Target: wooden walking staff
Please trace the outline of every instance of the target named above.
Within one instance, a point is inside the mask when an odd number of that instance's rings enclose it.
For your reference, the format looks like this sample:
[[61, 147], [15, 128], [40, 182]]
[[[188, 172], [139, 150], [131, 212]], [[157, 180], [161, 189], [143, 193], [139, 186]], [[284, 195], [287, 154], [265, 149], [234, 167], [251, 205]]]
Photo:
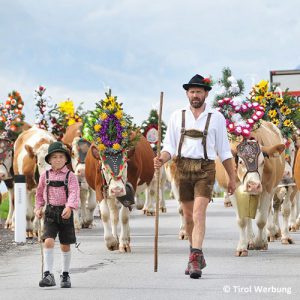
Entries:
[[[154, 250], [154, 272], [157, 272], [158, 264], [158, 236], [159, 216], [159, 205], [160, 185], [160, 169], [159, 169], [155, 171], [155, 175], [157, 180], [156, 193], [156, 200], [155, 221], [155, 231]], [[158, 117], [158, 135], [157, 150], [157, 154], [158, 158], [160, 156], [161, 144], [161, 118], [162, 114], [163, 98], [163, 92], [161, 92], [160, 97], [160, 105]]]

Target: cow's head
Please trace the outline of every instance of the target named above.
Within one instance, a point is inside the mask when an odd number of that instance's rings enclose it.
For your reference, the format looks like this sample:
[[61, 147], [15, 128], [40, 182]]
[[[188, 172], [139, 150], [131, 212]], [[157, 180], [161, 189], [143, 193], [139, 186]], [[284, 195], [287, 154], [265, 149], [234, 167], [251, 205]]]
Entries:
[[259, 145], [256, 140], [245, 140], [237, 146], [237, 175], [243, 186], [243, 190], [252, 194], [256, 195], [262, 192], [262, 184], [261, 182], [264, 163], [264, 158]]
[[12, 168], [13, 158], [13, 143], [12, 141], [8, 139], [0, 138], [0, 181], [8, 179], [12, 177], [11, 168]]
[[96, 146], [92, 145], [92, 150], [93, 156], [101, 161], [101, 170], [107, 186], [108, 188], [107, 192], [109, 197], [120, 197], [125, 195], [126, 193], [127, 171], [127, 151], [121, 151], [115, 154], [104, 154], [100, 155], [98, 150]]
[[76, 176], [77, 176], [79, 182], [83, 188], [87, 188], [87, 184], [85, 178], [85, 159], [88, 151], [91, 145], [88, 141], [80, 137], [75, 137], [72, 143], [71, 157], [72, 159], [72, 167]]
[[39, 174], [41, 174], [45, 171], [50, 169], [52, 165], [47, 164], [45, 160], [45, 156], [47, 155], [50, 143], [47, 139], [43, 138], [33, 147], [29, 145], [25, 145], [25, 148], [27, 152], [29, 157], [32, 161], [36, 163], [37, 170]]
[[243, 140], [237, 147], [236, 157], [237, 167], [237, 174], [240, 181], [242, 185], [243, 191], [248, 193], [252, 195], [259, 195], [262, 191], [262, 179], [265, 161], [265, 159], [269, 159], [271, 157], [275, 157], [282, 153], [285, 148], [285, 144], [279, 144], [272, 146], [268, 147], [264, 146], [260, 146], [256, 140]]

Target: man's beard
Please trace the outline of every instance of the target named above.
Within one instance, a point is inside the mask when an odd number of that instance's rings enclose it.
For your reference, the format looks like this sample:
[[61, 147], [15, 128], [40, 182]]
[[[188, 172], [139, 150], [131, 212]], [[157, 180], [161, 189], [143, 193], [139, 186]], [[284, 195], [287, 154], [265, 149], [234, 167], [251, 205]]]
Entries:
[[194, 108], [199, 108], [204, 104], [205, 100], [199, 99], [193, 99], [195, 100], [190, 100], [190, 105]]

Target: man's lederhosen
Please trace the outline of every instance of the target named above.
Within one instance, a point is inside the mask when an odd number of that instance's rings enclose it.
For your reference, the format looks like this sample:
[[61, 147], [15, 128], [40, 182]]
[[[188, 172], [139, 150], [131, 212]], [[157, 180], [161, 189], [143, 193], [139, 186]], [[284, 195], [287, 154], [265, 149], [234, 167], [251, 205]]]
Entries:
[[[195, 196], [202, 196], [211, 199], [212, 190], [215, 178], [215, 161], [208, 159], [207, 152], [207, 147], [206, 145], [209, 125], [212, 113], [208, 113], [206, 121], [205, 128], [203, 132], [195, 129], [185, 130], [185, 110], [182, 110], [182, 118], [181, 135], [178, 148], [178, 154], [175, 159], [177, 170], [175, 175], [175, 179], [179, 187], [180, 201], [193, 201]], [[202, 138], [202, 143], [204, 154], [204, 159], [195, 159], [183, 157], [181, 155], [181, 151], [183, 143], [185, 136], [193, 138], [198, 139]]]

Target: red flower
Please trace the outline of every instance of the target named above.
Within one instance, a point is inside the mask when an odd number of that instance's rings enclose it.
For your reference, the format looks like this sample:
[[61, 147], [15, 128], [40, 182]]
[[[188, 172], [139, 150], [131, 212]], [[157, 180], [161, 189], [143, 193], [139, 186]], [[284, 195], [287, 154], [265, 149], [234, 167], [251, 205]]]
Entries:
[[209, 78], [204, 78], [203, 81], [204, 83], [209, 84], [211, 83], [211, 79]]

